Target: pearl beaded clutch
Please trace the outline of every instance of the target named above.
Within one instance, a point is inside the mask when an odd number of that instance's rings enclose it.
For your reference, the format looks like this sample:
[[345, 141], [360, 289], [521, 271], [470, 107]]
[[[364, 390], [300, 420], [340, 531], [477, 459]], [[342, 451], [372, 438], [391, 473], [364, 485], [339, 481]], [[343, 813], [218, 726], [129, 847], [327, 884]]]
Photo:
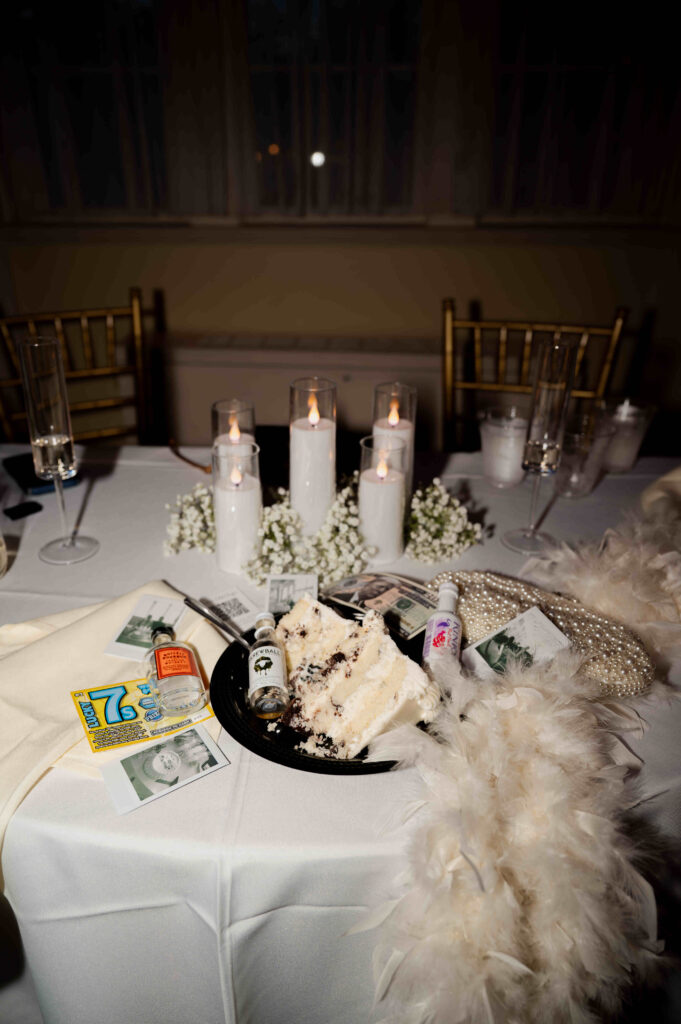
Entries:
[[459, 587], [458, 614], [462, 621], [463, 634], [468, 643], [475, 643], [529, 608], [536, 606], [568, 637], [572, 649], [583, 655], [585, 659], [582, 671], [584, 675], [599, 682], [603, 696], [634, 696], [644, 693], [652, 684], [655, 673], [654, 665], [642, 641], [628, 628], [587, 608], [574, 598], [549, 592], [524, 581], [489, 572], [464, 570], [439, 573], [427, 585], [436, 592], [442, 582], [449, 579]]

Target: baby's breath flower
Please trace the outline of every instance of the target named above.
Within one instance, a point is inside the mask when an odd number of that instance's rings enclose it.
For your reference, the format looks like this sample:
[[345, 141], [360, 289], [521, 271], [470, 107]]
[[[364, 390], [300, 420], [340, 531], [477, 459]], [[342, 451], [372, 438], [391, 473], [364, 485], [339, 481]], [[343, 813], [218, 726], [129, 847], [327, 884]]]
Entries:
[[[268, 574], [316, 572], [322, 586], [363, 571], [376, 551], [366, 545], [361, 533], [358, 504], [358, 472], [353, 476], [338, 493], [327, 514], [324, 524], [314, 537], [304, 537], [300, 518], [290, 504], [288, 491], [278, 487], [275, 503], [263, 509], [258, 535], [261, 541], [259, 555], [248, 563], [244, 571], [255, 584], [263, 585]], [[465, 508], [447, 491], [436, 477], [430, 486], [416, 490], [411, 501], [406, 555], [425, 564], [445, 561], [457, 556], [481, 538], [481, 526], [470, 522]], [[194, 548], [204, 552], [215, 552], [216, 541], [212, 490], [198, 482], [189, 494], [178, 496], [174, 505], [167, 505], [170, 515], [164, 549], [167, 555]]]
[[415, 560], [430, 564], [457, 557], [473, 544], [479, 542], [482, 532], [481, 525], [469, 522], [467, 511], [457, 499], [449, 494], [437, 477], [429, 487], [416, 489], [411, 504], [406, 555]]
[[168, 555], [195, 548], [203, 552], [213, 552], [215, 548], [215, 530], [212, 495], [211, 491], [201, 483], [197, 483], [189, 494], [177, 496], [175, 504], [165, 506], [171, 513], [163, 552]]

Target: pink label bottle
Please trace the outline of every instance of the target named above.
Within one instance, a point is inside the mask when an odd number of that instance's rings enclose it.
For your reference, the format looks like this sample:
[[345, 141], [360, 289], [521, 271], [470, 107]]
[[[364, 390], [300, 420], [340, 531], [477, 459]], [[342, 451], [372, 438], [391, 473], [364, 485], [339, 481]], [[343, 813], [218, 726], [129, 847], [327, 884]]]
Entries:
[[462, 631], [462, 624], [460, 619], [456, 614], [456, 609], [459, 593], [457, 586], [450, 582], [445, 582], [439, 587], [438, 608], [430, 617], [426, 626], [422, 661], [426, 670], [437, 661], [452, 658], [458, 661], [460, 654]]

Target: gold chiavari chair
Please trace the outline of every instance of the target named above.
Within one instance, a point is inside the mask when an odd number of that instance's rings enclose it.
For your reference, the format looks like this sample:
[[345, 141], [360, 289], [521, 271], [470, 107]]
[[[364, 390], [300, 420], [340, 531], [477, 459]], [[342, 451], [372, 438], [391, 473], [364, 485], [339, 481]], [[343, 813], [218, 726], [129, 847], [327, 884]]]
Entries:
[[145, 444], [151, 427], [149, 411], [150, 403], [143, 321], [146, 316], [157, 311], [143, 310], [140, 289], [132, 287], [128, 306], [16, 315], [0, 318], [0, 432], [8, 442], [26, 437], [26, 423], [23, 405], [18, 347], [20, 337], [47, 334], [58, 337], [62, 351], [75, 439], [79, 441], [131, 438]]
[[454, 450], [463, 434], [457, 430], [466, 414], [461, 412], [462, 402], [456, 400], [475, 392], [517, 395], [531, 395], [533, 386], [532, 374], [533, 358], [540, 341], [550, 338], [576, 337], [578, 346], [575, 380], [571, 398], [597, 402], [604, 397], [627, 315], [625, 308], [618, 308], [611, 326], [502, 320], [457, 319], [453, 298], [443, 300], [442, 323], [442, 350], [443, 414], [442, 446], [444, 450]]

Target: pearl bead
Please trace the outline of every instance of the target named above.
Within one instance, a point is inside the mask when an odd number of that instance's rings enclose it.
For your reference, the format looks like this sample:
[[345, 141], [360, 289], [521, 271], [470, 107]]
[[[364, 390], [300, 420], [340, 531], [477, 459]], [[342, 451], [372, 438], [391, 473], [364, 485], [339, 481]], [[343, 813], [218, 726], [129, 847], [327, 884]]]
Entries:
[[429, 581], [428, 586], [436, 591], [441, 582], [450, 581], [456, 583], [460, 590], [459, 610], [464, 636], [469, 643], [476, 642], [489, 633], [507, 624], [512, 618], [535, 605], [566, 635], [574, 650], [588, 657], [582, 669], [585, 677], [599, 681], [603, 695], [633, 696], [643, 692], [650, 686], [654, 677], [654, 666], [641, 640], [624, 626], [584, 607], [575, 598], [550, 592], [512, 578], [476, 570], [466, 571], [444, 571]]

